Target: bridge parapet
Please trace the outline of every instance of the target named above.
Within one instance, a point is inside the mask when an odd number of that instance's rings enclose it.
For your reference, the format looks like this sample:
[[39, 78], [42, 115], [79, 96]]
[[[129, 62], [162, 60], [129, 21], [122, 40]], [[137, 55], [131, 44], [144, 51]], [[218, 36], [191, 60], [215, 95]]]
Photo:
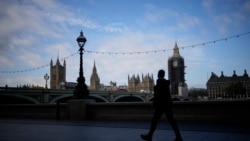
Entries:
[[[45, 89], [20, 89], [14, 88], [16, 89], [1, 89], [0, 92], [0, 97], [4, 97], [8, 100], [11, 101], [13, 98], [25, 100], [29, 103], [35, 103], [33, 104], [44, 103], [55, 103], [58, 101], [65, 103], [67, 102], [67, 100], [71, 99], [73, 95], [73, 90], [65, 90]], [[138, 93], [124, 92], [104, 91], [90, 91], [90, 96], [98, 102], [145, 102], [152, 101], [153, 97], [153, 94], [147, 93]], [[14, 104], [16, 103], [11, 103]]]

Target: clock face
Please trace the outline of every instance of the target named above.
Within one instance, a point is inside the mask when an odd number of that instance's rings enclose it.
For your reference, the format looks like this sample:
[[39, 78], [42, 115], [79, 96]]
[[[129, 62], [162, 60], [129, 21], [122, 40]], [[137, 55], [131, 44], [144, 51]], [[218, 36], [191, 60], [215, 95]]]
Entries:
[[178, 65], [178, 61], [176, 60], [174, 61], [173, 62], [173, 67], [177, 67]]

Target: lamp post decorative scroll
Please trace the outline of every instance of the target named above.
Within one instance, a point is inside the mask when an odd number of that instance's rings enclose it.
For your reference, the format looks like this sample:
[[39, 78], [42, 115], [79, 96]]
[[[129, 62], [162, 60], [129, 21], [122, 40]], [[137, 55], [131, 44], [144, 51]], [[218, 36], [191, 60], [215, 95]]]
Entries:
[[49, 75], [46, 73], [44, 76], [44, 78], [46, 82], [45, 89], [48, 89], [47, 84], [48, 79], [49, 81]]
[[84, 46], [87, 40], [84, 36], [82, 31], [81, 31], [79, 36], [76, 40], [78, 44], [79, 48], [80, 59], [80, 63], [79, 76], [77, 80], [78, 83], [76, 87], [75, 88], [74, 93], [74, 97], [72, 98], [77, 99], [88, 99], [89, 97], [89, 92], [87, 88], [87, 85], [85, 83], [85, 79], [83, 75], [83, 62], [82, 55], [83, 57]]

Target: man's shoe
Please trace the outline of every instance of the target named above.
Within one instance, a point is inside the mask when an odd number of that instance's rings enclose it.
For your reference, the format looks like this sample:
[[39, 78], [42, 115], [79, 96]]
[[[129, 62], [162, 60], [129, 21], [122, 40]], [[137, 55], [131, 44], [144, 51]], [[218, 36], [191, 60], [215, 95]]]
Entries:
[[151, 137], [147, 134], [143, 135], [141, 135], [141, 138], [146, 141], [151, 141], [152, 139], [152, 137]]

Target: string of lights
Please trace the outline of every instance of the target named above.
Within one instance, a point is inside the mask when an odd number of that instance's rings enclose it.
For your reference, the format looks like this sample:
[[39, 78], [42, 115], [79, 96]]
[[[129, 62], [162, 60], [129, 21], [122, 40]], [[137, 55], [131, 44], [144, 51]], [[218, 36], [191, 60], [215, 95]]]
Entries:
[[[132, 52], [105, 52], [97, 51], [85, 50], [85, 52], [90, 53], [100, 54], [113, 55], [136, 55], [141, 54], [156, 53], [170, 51], [174, 49], [162, 49], [160, 50], [154, 50], [148, 51]], [[250, 34], [250, 32], [247, 32], [239, 34], [231, 36], [230, 36], [215, 40], [206, 42], [199, 43], [191, 45], [185, 46], [178, 47], [182, 49], [188, 48], [192, 48], [200, 46], [204, 46], [208, 44], [214, 44], [218, 42], [225, 41], [229, 40], [233, 38], [239, 38], [241, 36], [245, 35]]]
[[[15, 71], [0, 71], [2, 73], [21, 73], [33, 71], [45, 68], [46, 67], [50, 66], [50, 64], [46, 64], [46, 65], [39, 66], [34, 68], [27, 69]], [[63, 61], [70, 58], [71, 57], [77, 54], [79, 51], [76, 52], [68, 56], [61, 59], [59, 60], [62, 61]]]
[[[156, 53], [169, 51], [174, 49], [162, 49], [160, 50], [143, 51], [137, 52], [104, 52], [98, 51], [84, 50], [84, 52], [89, 53], [101, 54], [112, 55], [137, 55], [141, 54]], [[246, 32], [244, 33], [243, 33], [231, 36], [226, 37], [219, 39], [214, 40], [206, 42], [199, 43], [191, 45], [178, 47], [181, 49], [190, 48], [201, 47], [210, 44], [214, 44], [218, 42], [225, 41], [227, 41], [233, 38], [238, 38], [242, 36], [250, 34], [250, 32]], [[49, 66], [51, 64], [46, 64], [41, 66], [29, 69], [27, 69], [16, 71], [0, 71], [0, 73], [22, 73], [32, 71], [38, 70]], [[60, 60], [62, 61], [68, 59], [73, 56], [80, 52], [78, 51], [68, 56], [61, 59]]]

